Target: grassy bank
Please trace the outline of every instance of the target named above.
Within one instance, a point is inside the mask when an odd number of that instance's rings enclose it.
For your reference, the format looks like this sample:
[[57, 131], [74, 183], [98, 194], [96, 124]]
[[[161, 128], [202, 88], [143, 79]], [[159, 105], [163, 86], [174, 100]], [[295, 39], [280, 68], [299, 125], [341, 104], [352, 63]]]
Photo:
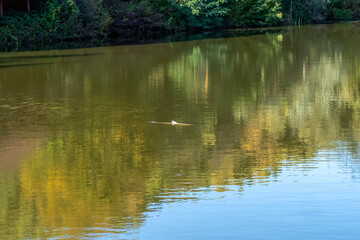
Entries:
[[133, 36], [151, 33], [169, 33], [179, 31], [200, 31], [204, 29], [250, 27], [301, 24], [322, 23], [328, 21], [351, 20], [360, 19], [360, 0], [140, 0], [121, 1], [117, 0], [39, 0], [35, 9], [28, 13], [8, 10], [0, 19], [0, 49], [5, 50], [12, 50], [21, 47], [29, 47], [33, 45], [50, 44], [57, 42], [87, 39], [107, 40], [112, 37]]

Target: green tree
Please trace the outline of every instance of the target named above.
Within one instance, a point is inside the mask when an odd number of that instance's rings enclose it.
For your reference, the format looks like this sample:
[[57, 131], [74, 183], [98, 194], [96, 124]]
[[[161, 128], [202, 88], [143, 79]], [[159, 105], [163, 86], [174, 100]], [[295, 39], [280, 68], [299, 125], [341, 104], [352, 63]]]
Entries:
[[339, 20], [348, 20], [355, 19], [360, 17], [360, 0], [331, 0], [329, 4], [328, 10], [329, 16], [330, 19]]
[[104, 0], [75, 0], [79, 9], [79, 14], [78, 18], [79, 22], [78, 28], [77, 30], [79, 35], [85, 37], [96, 38], [94, 37], [101, 38], [107, 36], [109, 32], [109, 27], [113, 20], [108, 10], [108, 7], [105, 5]]
[[175, 9], [175, 13], [171, 20], [180, 25], [184, 27], [201, 28], [208, 28], [217, 27], [221, 26], [225, 17], [229, 11], [227, 4], [228, 0], [176, 0], [173, 4], [173, 8]]
[[231, 6], [230, 17], [232, 26], [256, 26], [271, 25], [275, 25], [280, 23], [282, 18], [281, 7], [280, 3], [276, 0], [235, 0]]
[[49, 0], [44, 3], [42, 13], [39, 15], [38, 20], [40, 25], [44, 31], [46, 36], [51, 39], [63, 39], [70, 38], [74, 37], [75, 31], [76, 33], [75, 27], [77, 23], [78, 19], [79, 10], [74, 1], [75, 0]]
[[327, 15], [327, 8], [328, 0], [279, 0], [282, 6], [282, 10], [284, 18], [284, 23], [289, 24], [298, 24], [317, 23], [322, 22], [326, 19]]

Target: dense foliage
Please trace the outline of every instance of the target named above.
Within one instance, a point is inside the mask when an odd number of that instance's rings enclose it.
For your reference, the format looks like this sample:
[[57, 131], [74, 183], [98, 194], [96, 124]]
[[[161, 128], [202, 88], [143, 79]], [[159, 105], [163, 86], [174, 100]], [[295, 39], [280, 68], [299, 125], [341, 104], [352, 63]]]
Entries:
[[282, 18], [281, 8], [280, 3], [276, 0], [235, 0], [232, 6], [230, 15], [231, 21], [231, 26], [258, 26], [279, 24]]
[[0, 18], [0, 43], [2, 48], [15, 48], [19, 46], [27, 46], [36, 43], [51, 43], [57, 41], [71, 39], [76, 39], [88, 37], [93, 38], [99, 38], [107, 36], [109, 26], [112, 20], [106, 8], [102, 4], [103, 0], [48, 0], [41, 3], [38, 11], [32, 11], [31, 13], [13, 12]]
[[[360, 18], [360, 0], [126, 0], [39, 0], [31, 12], [27, 13], [5, 9], [5, 14], [0, 19], [0, 46], [4, 49], [12, 49], [21, 46], [28, 46], [34, 44], [51, 43], [56, 41], [78, 39], [102, 39], [112, 35], [119, 36], [159, 32], [181, 31], [183, 30], [190, 31], [204, 29], [267, 26], [285, 24], [300, 24], [319, 23], [327, 21], [352, 20]], [[17, 0], [20, 5], [24, 2]]]

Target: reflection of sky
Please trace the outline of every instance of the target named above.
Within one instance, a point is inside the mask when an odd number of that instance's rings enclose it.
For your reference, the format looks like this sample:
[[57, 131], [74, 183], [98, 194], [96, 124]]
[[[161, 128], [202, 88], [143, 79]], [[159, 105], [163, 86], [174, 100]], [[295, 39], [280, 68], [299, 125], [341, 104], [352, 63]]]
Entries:
[[[304, 169], [283, 167], [282, 172], [275, 181], [243, 187], [243, 193], [235, 186], [225, 186], [230, 191], [220, 192], [205, 190], [195, 193], [197, 200], [177, 201], [169, 203], [164, 203], [161, 210], [148, 213], [144, 224], [137, 233], [128, 232], [125, 236], [112, 233], [103, 235], [103, 239], [119, 238], [132, 239], [281, 239], [360, 239], [358, 228], [360, 224], [360, 182], [355, 180], [352, 175], [353, 171], [346, 168], [344, 162], [356, 161], [344, 145], [340, 146], [334, 149], [327, 149], [319, 150], [315, 155], [312, 167], [304, 165]], [[189, 197], [188, 193], [184, 194], [184, 198]], [[307, 166], [311, 169], [305, 172]]]

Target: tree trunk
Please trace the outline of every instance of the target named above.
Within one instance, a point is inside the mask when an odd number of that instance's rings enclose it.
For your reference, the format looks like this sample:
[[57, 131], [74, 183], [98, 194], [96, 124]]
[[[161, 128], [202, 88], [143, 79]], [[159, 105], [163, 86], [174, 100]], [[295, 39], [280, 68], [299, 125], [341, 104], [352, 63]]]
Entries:
[[3, 7], [2, 0], [0, 0], [0, 16], [3, 16]]
[[27, 12], [30, 12], [31, 8], [30, 10], [30, 0], [27, 0]]

